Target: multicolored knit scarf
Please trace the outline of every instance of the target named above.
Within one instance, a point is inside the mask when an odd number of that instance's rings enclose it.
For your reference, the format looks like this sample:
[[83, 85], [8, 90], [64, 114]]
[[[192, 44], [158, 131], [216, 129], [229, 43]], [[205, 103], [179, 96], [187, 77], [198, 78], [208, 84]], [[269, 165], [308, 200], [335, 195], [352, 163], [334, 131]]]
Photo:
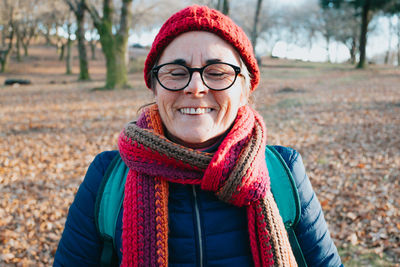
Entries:
[[249, 239], [255, 266], [296, 266], [296, 264], [279, 211], [271, 193], [268, 173], [265, 161], [266, 130], [261, 116], [247, 106], [240, 108], [233, 126], [214, 154], [201, 152], [173, 143], [164, 137], [163, 128], [157, 107], [154, 105], [144, 111], [136, 123], [129, 123], [121, 133], [119, 139], [119, 150], [122, 158], [130, 170], [126, 181], [124, 202], [122, 243], [123, 251], [122, 266], [168, 266], [168, 182], [201, 185], [201, 189], [214, 191], [217, 197], [221, 200], [239, 207], [247, 205]]

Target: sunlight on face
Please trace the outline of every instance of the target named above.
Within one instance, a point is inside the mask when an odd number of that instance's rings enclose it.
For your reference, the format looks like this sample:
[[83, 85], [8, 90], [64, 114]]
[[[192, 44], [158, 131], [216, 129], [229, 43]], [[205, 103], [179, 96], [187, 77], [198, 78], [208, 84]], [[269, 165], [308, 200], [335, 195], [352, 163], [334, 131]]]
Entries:
[[[174, 141], [190, 147], [204, 147], [212, 144], [214, 139], [223, 134], [232, 124], [237, 114], [239, 107], [247, 103], [248, 90], [244, 89], [244, 83], [240, 75], [233, 85], [225, 91], [215, 91], [211, 90], [204, 85], [198, 72], [194, 72], [189, 84], [185, 89], [175, 92], [169, 91], [163, 88], [156, 81], [155, 92], [156, 102], [158, 105], [161, 118], [167, 131], [167, 135]], [[182, 34], [172, 41], [163, 52], [158, 63], [159, 65], [179, 60], [189, 67], [201, 67], [211, 60], [216, 60], [240, 66], [239, 56], [232, 46], [216, 35], [208, 32], [197, 31]]]

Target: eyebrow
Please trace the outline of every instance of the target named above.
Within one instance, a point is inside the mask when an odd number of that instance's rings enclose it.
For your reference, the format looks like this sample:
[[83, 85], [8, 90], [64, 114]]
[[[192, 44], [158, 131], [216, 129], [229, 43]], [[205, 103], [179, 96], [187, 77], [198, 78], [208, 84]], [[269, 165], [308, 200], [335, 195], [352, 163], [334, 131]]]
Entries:
[[210, 59], [206, 61], [206, 64], [216, 63], [221, 62], [221, 60], [217, 58], [213, 59]]
[[[187, 61], [181, 58], [177, 58], [179, 59], [176, 59], [170, 63], [185, 64], [185, 66], [187, 62], [185, 62]], [[221, 59], [216, 58], [214, 59], [210, 59], [206, 60], [206, 64], [216, 63], [221, 62]]]
[[184, 59], [180, 58], [178, 59], [176, 59], [170, 63], [186, 64], [186, 61]]

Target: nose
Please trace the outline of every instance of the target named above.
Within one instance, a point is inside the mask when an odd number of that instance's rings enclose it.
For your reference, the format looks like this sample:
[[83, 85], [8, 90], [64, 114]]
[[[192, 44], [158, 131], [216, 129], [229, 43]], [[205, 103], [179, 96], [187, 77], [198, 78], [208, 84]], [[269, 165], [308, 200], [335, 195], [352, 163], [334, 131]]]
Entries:
[[185, 95], [186, 94], [190, 94], [195, 96], [199, 96], [207, 94], [208, 90], [209, 90], [208, 87], [206, 87], [202, 80], [200, 73], [200, 72], [197, 71], [192, 74], [191, 80], [188, 85], [184, 90]]

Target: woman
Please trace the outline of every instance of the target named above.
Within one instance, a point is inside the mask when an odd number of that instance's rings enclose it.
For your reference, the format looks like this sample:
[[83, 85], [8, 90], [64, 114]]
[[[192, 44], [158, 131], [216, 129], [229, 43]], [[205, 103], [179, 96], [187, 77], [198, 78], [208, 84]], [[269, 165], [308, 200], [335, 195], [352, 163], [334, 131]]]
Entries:
[[[118, 143], [120, 156], [129, 168], [125, 189], [123, 208], [118, 217], [115, 243], [119, 263], [125, 266], [295, 266], [295, 261], [282, 220], [269, 187], [269, 177], [265, 161], [266, 131], [263, 120], [247, 103], [249, 96], [257, 87], [259, 80], [259, 71], [251, 44], [242, 30], [227, 17], [215, 10], [199, 6], [191, 6], [180, 11], [167, 20], [156, 37], [146, 60], [144, 73], [147, 86], [154, 92], [156, 104], [144, 109], [137, 122], [130, 122], [122, 131]], [[70, 209], [65, 228], [55, 257], [54, 266], [98, 266], [102, 245], [93, 218], [96, 195], [108, 165], [118, 151], [100, 153], [92, 163]], [[341, 262], [330, 236], [318, 201], [305, 174], [300, 155], [290, 148], [276, 147], [290, 169], [298, 187], [302, 210], [302, 217], [295, 230], [301, 249], [309, 266], [340, 266]]]

